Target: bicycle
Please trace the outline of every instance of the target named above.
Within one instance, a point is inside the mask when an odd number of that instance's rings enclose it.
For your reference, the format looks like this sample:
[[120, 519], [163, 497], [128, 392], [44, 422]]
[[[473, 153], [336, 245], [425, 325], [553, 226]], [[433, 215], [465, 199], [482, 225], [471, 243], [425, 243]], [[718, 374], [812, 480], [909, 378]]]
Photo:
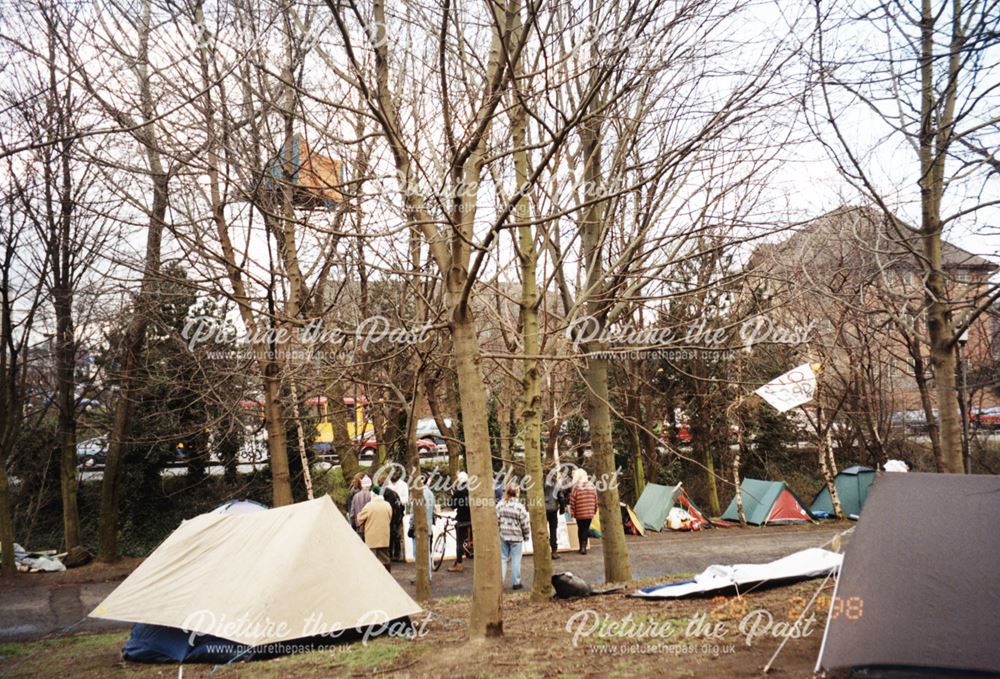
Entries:
[[[453, 517], [445, 516], [440, 516], [435, 514], [434, 519], [443, 518], [445, 523], [441, 533], [436, 537], [432, 546], [432, 567], [435, 572], [439, 569], [445, 558], [446, 546], [449, 537], [457, 543], [457, 536], [456, 527], [457, 523]], [[473, 542], [470, 529], [469, 536], [462, 546], [463, 552], [466, 558], [473, 558]]]

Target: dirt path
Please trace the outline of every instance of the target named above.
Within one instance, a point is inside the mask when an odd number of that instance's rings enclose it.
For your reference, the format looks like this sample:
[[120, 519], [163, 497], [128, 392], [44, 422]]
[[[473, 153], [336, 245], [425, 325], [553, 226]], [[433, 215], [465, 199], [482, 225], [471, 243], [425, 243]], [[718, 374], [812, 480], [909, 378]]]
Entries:
[[[662, 533], [648, 532], [645, 537], [628, 537], [628, 544], [633, 579], [664, 578], [681, 573], [697, 573], [712, 564], [766, 562], [809, 547], [819, 547], [853, 524], [847, 523], [841, 525], [768, 527], [746, 529], [718, 529], [696, 533], [666, 531]], [[571, 571], [593, 584], [604, 583], [603, 559], [600, 540], [591, 540], [591, 550], [586, 557], [573, 552], [563, 552], [554, 564], [554, 572]], [[472, 564], [468, 563], [463, 573], [445, 572], [451, 562], [446, 562], [432, 578], [432, 589], [435, 596], [470, 595], [472, 591]], [[411, 595], [415, 594], [413, 564], [394, 564], [393, 574]], [[527, 589], [533, 582], [531, 557], [524, 557], [521, 577]]]
[[[697, 533], [650, 533], [645, 537], [629, 537], [628, 544], [634, 579], [667, 578], [675, 574], [697, 572], [714, 563], [759, 562], [771, 560], [804, 548], [821, 546], [850, 525], [753, 528], [745, 530], [719, 529]], [[124, 567], [94, 572], [91, 567], [55, 574], [32, 574], [21, 579], [17, 585], [0, 586], [0, 642], [32, 640], [57, 635], [72, 626], [71, 632], [93, 632], [128, 628], [127, 624], [94, 620], [84, 618], [126, 575], [134, 561]], [[603, 582], [603, 567], [600, 540], [592, 540], [590, 554], [564, 553], [554, 564], [556, 572], [571, 571], [594, 584]], [[433, 577], [432, 587], [435, 598], [472, 594], [472, 563], [461, 573], [446, 573], [447, 562]], [[412, 564], [394, 564], [393, 574], [407, 591], [414, 595], [414, 568]], [[525, 557], [523, 565], [523, 579], [526, 589], [532, 584], [532, 557]]]

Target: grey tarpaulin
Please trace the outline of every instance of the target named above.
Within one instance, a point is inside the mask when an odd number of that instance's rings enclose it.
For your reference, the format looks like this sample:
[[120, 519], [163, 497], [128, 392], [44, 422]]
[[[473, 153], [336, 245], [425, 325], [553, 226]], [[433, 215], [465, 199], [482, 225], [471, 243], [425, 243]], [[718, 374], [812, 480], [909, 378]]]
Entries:
[[1000, 626], [995, 622], [1000, 606], [1000, 476], [883, 473], [872, 488], [843, 563], [816, 669], [913, 667], [990, 672], [1000, 672]]

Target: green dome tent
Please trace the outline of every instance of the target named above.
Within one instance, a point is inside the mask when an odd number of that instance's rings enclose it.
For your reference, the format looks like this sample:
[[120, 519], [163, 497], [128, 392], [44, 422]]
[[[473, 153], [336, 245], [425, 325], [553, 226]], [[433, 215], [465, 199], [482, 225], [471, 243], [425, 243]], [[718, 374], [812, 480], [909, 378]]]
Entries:
[[676, 486], [666, 486], [647, 482], [642, 494], [636, 503], [634, 509], [635, 514], [645, 529], [659, 532], [664, 528], [671, 511], [675, 507], [681, 508], [694, 520], [703, 525], [711, 524], [690, 500], [679, 482]]
[[[745, 517], [748, 523], [760, 525], [770, 524], [772, 525], [810, 522], [813, 518], [809, 510], [789, 488], [785, 482], [760, 480], [745, 477], [741, 484], [741, 493]], [[734, 497], [721, 518], [728, 521], [738, 521], [739, 517], [736, 497]]]
[[[873, 469], [861, 466], [853, 466], [839, 472], [834, 480], [840, 502], [845, 516], [855, 518], [859, 517], [868, 494], [869, 488], [875, 479], [876, 473]], [[813, 500], [810, 508], [812, 512], [824, 512], [833, 516], [834, 510], [829, 490], [824, 484]]]

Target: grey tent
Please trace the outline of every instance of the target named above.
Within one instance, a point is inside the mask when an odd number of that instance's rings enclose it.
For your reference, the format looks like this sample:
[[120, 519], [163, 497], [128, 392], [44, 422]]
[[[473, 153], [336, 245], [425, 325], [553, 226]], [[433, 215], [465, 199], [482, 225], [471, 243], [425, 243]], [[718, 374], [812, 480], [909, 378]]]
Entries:
[[[809, 510], [784, 482], [744, 478], [740, 488], [745, 516], [748, 523], [760, 525], [770, 524], [774, 525], [809, 522], [813, 518]], [[739, 521], [737, 498], [734, 497], [722, 517], [724, 520]]]
[[833, 599], [816, 669], [865, 668], [868, 677], [897, 670], [929, 672], [925, 676], [940, 676], [958, 671], [1000, 673], [1000, 628], [995, 621], [1000, 605], [1000, 545], [995, 518], [1000, 514], [1000, 476], [946, 474], [884, 473], [873, 487], [849, 545]]
[[[860, 515], [870, 487], [876, 476], [876, 472], [871, 468], [860, 466], [852, 466], [841, 471], [836, 475], [834, 482], [844, 514], [849, 518], [856, 518]], [[810, 510], [814, 513], [823, 512], [831, 515], [835, 513], [830, 493], [825, 483], [813, 500]]]

